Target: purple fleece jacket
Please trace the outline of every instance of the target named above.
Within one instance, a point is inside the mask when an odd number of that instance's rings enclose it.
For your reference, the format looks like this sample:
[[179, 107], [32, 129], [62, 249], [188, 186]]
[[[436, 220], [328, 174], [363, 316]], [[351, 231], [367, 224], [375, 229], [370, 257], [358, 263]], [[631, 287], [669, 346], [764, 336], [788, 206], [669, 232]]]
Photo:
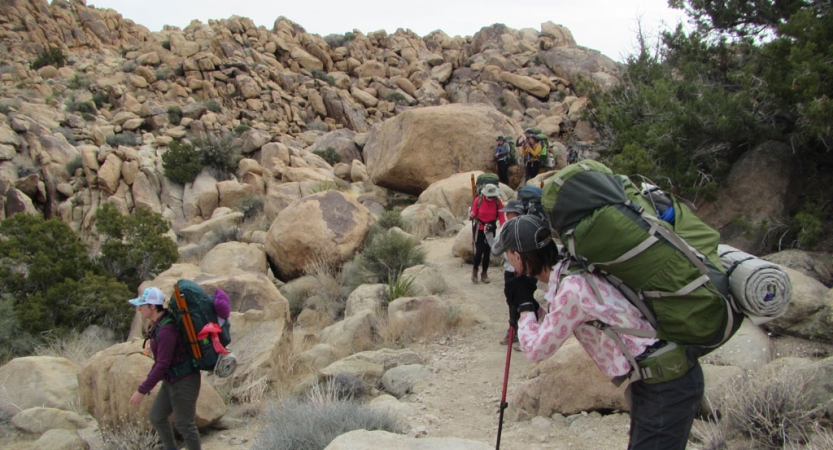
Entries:
[[140, 385], [137, 391], [143, 394], [148, 394], [161, 379], [173, 383], [199, 373], [197, 372], [178, 378], [171, 377], [166, 373], [170, 367], [190, 358], [184, 342], [174, 323], [168, 323], [159, 328], [158, 337], [156, 331], [163, 319], [169, 314], [166, 310], [152, 325], [149, 332], [151, 350], [154, 356], [154, 363], [145, 380]]

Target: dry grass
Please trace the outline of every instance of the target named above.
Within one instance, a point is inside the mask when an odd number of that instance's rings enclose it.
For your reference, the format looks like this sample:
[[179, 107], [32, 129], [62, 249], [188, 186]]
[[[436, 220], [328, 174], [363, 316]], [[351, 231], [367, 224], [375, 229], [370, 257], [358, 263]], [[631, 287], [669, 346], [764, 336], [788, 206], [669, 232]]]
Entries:
[[111, 450], [154, 450], [158, 448], [157, 440], [158, 442], [157, 433], [150, 427], [145, 428], [135, 423], [125, 423], [116, 428], [101, 428], [100, 433], [106, 449]]
[[49, 339], [45, 344], [35, 348], [34, 354], [37, 356], [49, 356], [62, 357], [83, 366], [96, 352], [104, 350], [115, 343], [96, 334], [83, 335], [74, 333], [62, 338]]
[[812, 425], [812, 419], [809, 412], [812, 408], [812, 403], [806, 391], [807, 377], [794, 373], [777, 373], [773, 372], [760, 372], [751, 378], [738, 380], [731, 390], [727, 390], [727, 397], [722, 409], [728, 429], [753, 439], [761, 448], [778, 449], [794, 443], [803, 441]]
[[723, 450], [727, 449], [727, 431], [724, 423], [709, 417], [708, 421], [695, 421], [691, 433], [693, 440], [693, 444], [692, 448], [695, 450]]
[[472, 320], [457, 307], [453, 306], [440, 306], [430, 303], [423, 303], [415, 315], [411, 315], [406, 318], [391, 318], [385, 319], [378, 317], [374, 325], [377, 337], [377, 346], [381, 348], [405, 348], [414, 343], [422, 343], [442, 336], [470, 325]]
[[304, 307], [312, 309], [319, 312], [326, 313], [330, 318], [334, 319], [340, 317], [344, 310], [347, 294], [341, 283], [341, 279], [337, 264], [326, 256], [322, 255], [315, 255], [307, 265], [304, 270], [305, 274], [312, 276], [317, 280], [316, 290], [308, 293], [308, 296], [304, 302]]

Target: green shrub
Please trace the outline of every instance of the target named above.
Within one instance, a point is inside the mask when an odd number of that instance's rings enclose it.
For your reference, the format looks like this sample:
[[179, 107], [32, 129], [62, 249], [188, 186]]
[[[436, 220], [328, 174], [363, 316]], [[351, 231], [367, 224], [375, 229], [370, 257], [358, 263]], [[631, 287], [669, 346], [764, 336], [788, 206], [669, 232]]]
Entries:
[[344, 40], [343, 45], [345, 45], [356, 38], [356, 37], [355, 33], [351, 32], [346, 32], [344, 35]]
[[117, 134], [106, 137], [106, 143], [112, 147], [127, 146], [135, 146], [141, 143], [140, 137], [135, 133], [131, 131], [127, 130]]
[[15, 357], [30, 355], [35, 349], [39, 343], [38, 339], [23, 330], [20, 326], [15, 314], [15, 302], [10, 295], [0, 294], [0, 364], [4, 364]]
[[83, 113], [82, 112], [81, 117], [86, 121], [91, 122], [96, 120], [96, 116], [90, 113], [85, 113], [87, 112]]
[[193, 182], [202, 170], [202, 166], [201, 157], [198, 151], [189, 143], [181, 143], [177, 141], [171, 141], [168, 146], [168, 150], [162, 154], [162, 162], [166, 177], [175, 182], [183, 185], [187, 183]]
[[331, 34], [324, 37], [325, 42], [333, 49], [344, 45], [344, 36], [336, 34]]
[[233, 129], [234, 133], [239, 136], [248, 131], [251, 130], [251, 126], [242, 123], [238, 125]]
[[390, 210], [386, 210], [374, 223], [374, 226], [376, 226], [383, 230], [387, 230], [391, 228], [396, 227], [402, 229], [404, 225], [401, 216], [401, 211], [398, 207]]
[[82, 155], [78, 155], [66, 164], [66, 169], [70, 176], [74, 176], [75, 172], [79, 169], [83, 167]]
[[412, 239], [397, 233], [389, 233], [385, 232], [371, 237], [370, 243], [359, 253], [359, 262], [374, 277], [377, 282], [392, 279], [398, 279], [404, 269], [424, 263], [426, 255], [423, 249]]
[[387, 282], [387, 301], [391, 302], [401, 297], [406, 297], [411, 291], [414, 282], [414, 278], [408, 278], [401, 275], [395, 279], [389, 278]]
[[172, 106], [167, 109], [167, 116], [169, 121], [172, 125], [176, 126], [180, 125], [183, 115], [181, 108], [178, 106]]
[[171, 79], [175, 76], [174, 71], [170, 68], [166, 67], [164, 68], [160, 68], [155, 71], [155, 75], [157, 80], [166, 80]]
[[51, 47], [46, 51], [39, 54], [30, 66], [31, 69], [36, 70], [49, 65], [59, 68], [64, 66], [66, 62], [66, 58], [61, 49], [59, 48]]
[[109, 95], [105, 92], [99, 91], [93, 94], [93, 101], [97, 109], [102, 108], [104, 104], [109, 104]]
[[390, 102], [402, 105], [407, 105], [408, 103], [407, 99], [403, 93], [396, 91], [390, 91], [385, 97], [386, 100]]
[[806, 250], [812, 250], [821, 240], [825, 234], [824, 225], [823, 227], [825, 213], [823, 206], [813, 202], [808, 202], [794, 218], [795, 227], [798, 231], [797, 236], [799, 247]]
[[332, 166], [340, 162], [341, 162], [342, 156], [336, 151], [334, 147], [329, 147], [313, 151], [313, 153], [319, 156]]
[[255, 218], [263, 212], [264, 208], [264, 199], [260, 196], [251, 194], [242, 199], [234, 208], [238, 211], [243, 212], [244, 215], [243, 220], [249, 220]]
[[97, 112], [96, 108], [93, 102], [85, 101], [70, 101], [66, 106], [66, 110], [69, 112], [79, 112], [84, 113], [93, 114]]
[[139, 284], [168, 269], [178, 258], [177, 246], [167, 235], [169, 228], [168, 222], [161, 215], [146, 208], [137, 208], [131, 215], [123, 215], [109, 202], [103, 204], [96, 214], [96, 230], [102, 243], [100, 263], [115, 278], [125, 283], [133, 292], [137, 291]]
[[362, 429], [369, 430], [381, 430], [398, 433], [403, 431], [395, 418], [388, 413], [366, 407], [356, 401], [342, 401], [331, 398], [309, 398], [305, 399], [289, 399], [279, 406], [271, 406], [267, 412], [266, 422], [256, 440], [252, 450], [323, 450], [335, 437], [350, 431]]
[[311, 69], [310, 71], [314, 79], [316, 79], [324, 81], [330, 85], [334, 85], [335, 81], [333, 77], [329, 75], [324, 71], [319, 69]]
[[194, 146], [200, 152], [202, 164], [204, 168], [208, 168], [218, 179], [223, 180], [229, 179], [231, 175], [235, 173], [240, 160], [242, 157], [239, 150], [240, 146], [239, 142], [235, 141], [233, 135], [227, 134], [220, 138], [210, 135], [203, 138], [193, 138], [192, 142]]
[[67, 89], [89, 89], [91, 84], [89, 80], [84, 76], [77, 73], [67, 82]]
[[206, 103], [206, 108], [207, 110], [215, 113], [219, 113], [222, 111], [222, 107], [219, 102], [213, 99], [212, 99], [207, 102]]

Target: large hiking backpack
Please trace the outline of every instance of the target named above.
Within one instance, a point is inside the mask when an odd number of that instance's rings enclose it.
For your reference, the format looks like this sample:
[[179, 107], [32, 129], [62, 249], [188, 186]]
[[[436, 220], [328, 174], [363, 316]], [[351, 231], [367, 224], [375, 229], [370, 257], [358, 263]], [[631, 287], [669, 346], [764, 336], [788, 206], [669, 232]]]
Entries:
[[728, 289], [728, 282], [717, 253], [719, 234], [700, 220], [686, 204], [669, 195], [674, 214], [671, 222], [657, 218], [657, 209], [649, 196], [643, 196], [627, 177], [617, 176], [601, 163], [587, 160], [563, 168], [544, 184], [542, 203], [552, 226], [559, 235], [568, 252], [590, 272], [601, 274], [621, 290], [656, 329], [655, 336], [604, 326], [618, 333], [657, 338], [675, 344], [684, 350], [687, 358], [696, 358], [718, 347], [731, 337], [740, 325], [743, 316], [734, 307]]
[[491, 184], [499, 187], [499, 178], [497, 174], [491, 173], [484, 173], [477, 176], [475, 184], [476, 186], [476, 195], [479, 197], [484, 186]]
[[510, 150], [509, 155], [507, 159], [508, 166], [517, 165], [518, 163], [518, 158], [516, 150], [516, 145], [514, 140], [510, 138], [507, 142], [509, 146]]
[[541, 203], [542, 189], [535, 186], [531, 186], [527, 185], [520, 188], [517, 193], [517, 197], [522, 203], [526, 215], [534, 215], [547, 222], [548, 220], [547, 216]]
[[[206, 294], [201, 287], [192, 281], [183, 279], [176, 282], [174, 293], [169, 302], [170, 319], [164, 319], [160, 326], [167, 320], [171, 320], [180, 332], [191, 356], [190, 365], [192, 370], [199, 370], [214, 371], [220, 376], [229, 376], [236, 366], [236, 360], [233, 367], [218, 371], [218, 362], [229, 352], [224, 348], [231, 342], [230, 329], [230, 323], [227, 319], [220, 326], [214, 304], [214, 298]], [[186, 371], [187, 367], [171, 368], [180, 371]]]
[[542, 148], [539, 158], [542, 168], [549, 170], [553, 169], [555, 165], [554, 156], [551, 151], [550, 144], [546, 136], [542, 134], [535, 135], [537, 141], [541, 144]]

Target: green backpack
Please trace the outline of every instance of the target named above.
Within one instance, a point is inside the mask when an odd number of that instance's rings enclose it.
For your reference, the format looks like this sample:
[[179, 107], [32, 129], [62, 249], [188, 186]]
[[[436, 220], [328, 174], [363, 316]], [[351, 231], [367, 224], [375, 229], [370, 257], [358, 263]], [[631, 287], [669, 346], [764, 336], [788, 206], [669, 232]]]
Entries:
[[476, 187], [476, 195], [479, 197], [484, 186], [491, 184], [499, 187], [499, 178], [497, 174], [491, 173], [483, 173], [478, 176], [475, 183]]
[[[656, 332], [644, 334], [636, 330], [623, 330], [603, 324], [599, 327], [617, 340], [634, 368], [639, 367], [637, 378], [652, 382], [668, 381], [686, 373], [670, 373], [667, 366], [688, 362], [689, 368], [695, 359], [720, 346], [735, 333], [743, 317], [733, 305], [728, 289], [728, 281], [717, 252], [720, 235], [699, 219], [687, 205], [668, 195], [674, 210], [673, 224], [658, 218], [656, 207], [650, 196], [643, 196], [639, 190], [627, 177], [614, 175], [610, 169], [597, 161], [586, 160], [563, 168], [547, 181], [543, 189], [542, 202], [552, 227], [556, 230], [570, 255], [591, 273], [599, 273], [620, 289], [653, 326]], [[656, 338], [669, 342], [665, 351], [667, 360], [658, 364], [656, 360], [636, 363], [617, 334]]]
[[[204, 292], [202, 288], [192, 281], [183, 279], [176, 282], [181, 298], [178, 302], [176, 291], [169, 301], [169, 307], [170, 315], [160, 323], [160, 327], [166, 323], [173, 322], [181, 334], [190, 354], [191, 359], [169, 369], [173, 376], [177, 377], [198, 370], [213, 371], [221, 355], [215, 350], [211, 337], [197, 338], [201, 330], [210, 323], [218, 324], [217, 315], [215, 311], [213, 298]], [[227, 319], [221, 327], [222, 332], [218, 334], [221, 343], [225, 348], [230, 342], [229, 323]]]

